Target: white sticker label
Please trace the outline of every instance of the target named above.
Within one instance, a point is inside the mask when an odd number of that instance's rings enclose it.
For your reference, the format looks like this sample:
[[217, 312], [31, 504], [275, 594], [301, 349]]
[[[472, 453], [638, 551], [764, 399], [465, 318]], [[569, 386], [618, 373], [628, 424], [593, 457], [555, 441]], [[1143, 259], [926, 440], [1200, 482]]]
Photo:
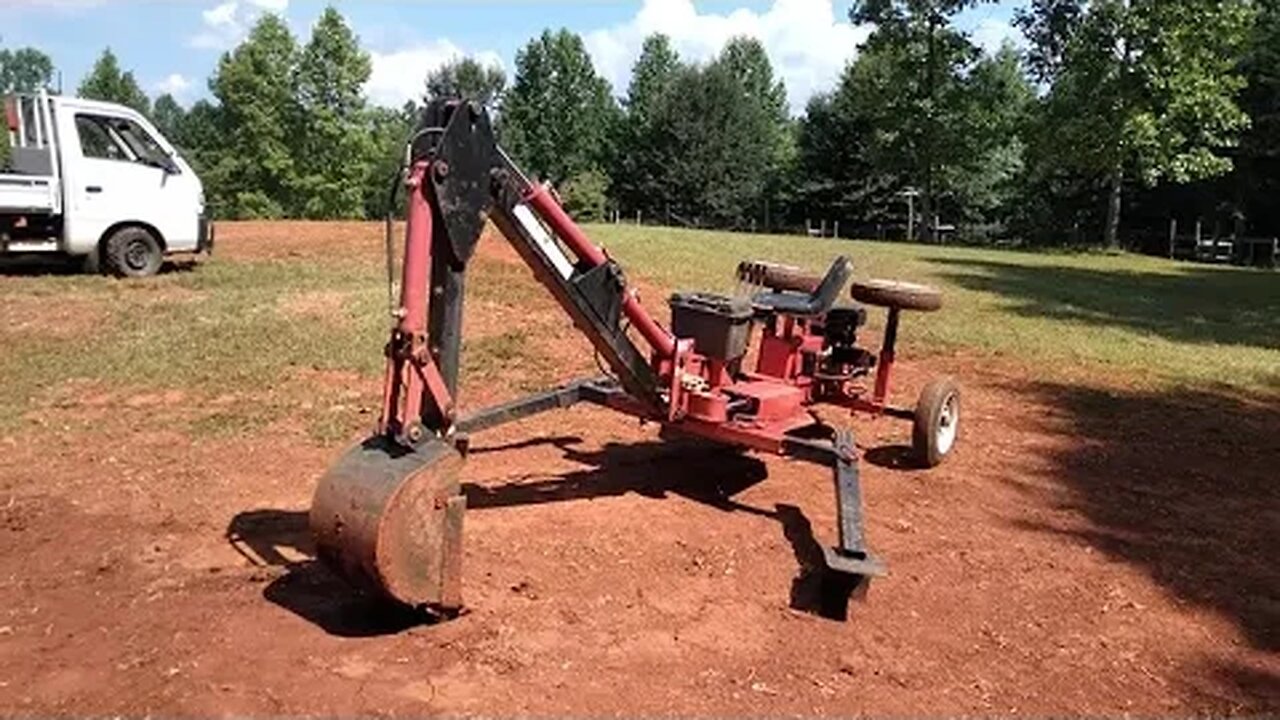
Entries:
[[513, 213], [520, 223], [533, 239], [561, 276], [565, 279], [569, 279], [573, 271], [573, 266], [560, 248], [527, 206], [523, 204], [514, 206]]

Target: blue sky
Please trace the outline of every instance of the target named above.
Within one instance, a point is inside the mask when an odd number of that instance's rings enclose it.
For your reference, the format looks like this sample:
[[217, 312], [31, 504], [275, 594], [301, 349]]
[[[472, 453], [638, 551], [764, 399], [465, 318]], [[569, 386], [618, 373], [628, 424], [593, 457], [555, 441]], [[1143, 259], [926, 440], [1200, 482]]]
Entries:
[[[659, 0], [548, 2], [429, 0], [410, 2], [336, 0], [333, 4], [346, 16], [373, 57], [374, 73], [366, 90], [373, 101], [396, 105], [419, 91], [427, 70], [460, 54], [474, 55], [511, 71], [516, 50], [544, 27], [568, 27], [584, 36], [598, 70], [614, 84], [615, 94], [622, 94], [642, 38], [654, 30], [668, 33], [686, 59], [706, 60], [731, 36], [744, 33], [762, 39], [787, 87], [793, 109], [798, 111], [811, 94], [830, 87], [869, 29], [847, 23], [848, 1], [814, 0]], [[68, 91], [72, 91], [103, 48], [109, 45], [151, 94], [170, 90], [185, 104], [207, 95], [206, 81], [221, 53], [233, 46], [262, 12], [282, 13], [302, 42], [327, 2], [320, 0], [187, 0], [179, 3], [148, 0], [0, 0], [0, 46], [36, 46], [52, 56]], [[1009, 25], [1016, 0], [982, 3], [962, 15], [958, 23], [982, 45], [995, 47], [1005, 38], [1020, 39]]]

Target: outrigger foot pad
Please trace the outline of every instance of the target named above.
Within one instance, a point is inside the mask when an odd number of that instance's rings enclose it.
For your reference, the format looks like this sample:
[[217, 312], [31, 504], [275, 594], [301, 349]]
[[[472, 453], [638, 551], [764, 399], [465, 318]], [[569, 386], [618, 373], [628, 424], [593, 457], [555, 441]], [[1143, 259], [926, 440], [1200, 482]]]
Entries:
[[851, 554], [837, 548], [823, 547], [825, 567], [828, 573], [842, 574], [864, 578], [881, 577], [887, 574], [887, 570], [884, 564], [877, 558], [867, 553]]

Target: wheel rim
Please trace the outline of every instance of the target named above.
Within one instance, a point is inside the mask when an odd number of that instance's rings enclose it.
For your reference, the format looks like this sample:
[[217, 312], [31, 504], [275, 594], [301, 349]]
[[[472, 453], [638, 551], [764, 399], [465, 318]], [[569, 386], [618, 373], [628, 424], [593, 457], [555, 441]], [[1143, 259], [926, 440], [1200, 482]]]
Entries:
[[150, 258], [150, 251], [145, 242], [141, 240], [135, 240], [130, 242], [126, 250], [124, 259], [127, 266], [132, 270], [139, 271], [144, 270], [148, 267]]
[[948, 453], [954, 444], [958, 432], [959, 410], [957, 397], [954, 393], [948, 395], [941, 407], [935, 432], [936, 445], [939, 455], [944, 455]]

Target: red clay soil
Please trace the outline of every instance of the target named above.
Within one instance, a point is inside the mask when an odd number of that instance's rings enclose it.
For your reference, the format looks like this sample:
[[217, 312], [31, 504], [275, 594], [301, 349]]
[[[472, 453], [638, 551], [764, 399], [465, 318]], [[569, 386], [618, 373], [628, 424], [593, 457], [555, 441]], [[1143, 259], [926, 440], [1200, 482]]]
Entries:
[[246, 439], [196, 440], [157, 428], [69, 436], [54, 428], [0, 439], [0, 713], [42, 715], [735, 715], [1178, 714], [1280, 712], [1280, 500], [1276, 472], [1280, 414], [1275, 405], [1243, 398], [1044, 383], [1022, 368], [943, 354], [904, 363], [898, 397], [908, 402], [931, 373], [953, 373], [964, 385], [962, 442], [945, 465], [927, 472], [900, 467], [909, 428], [891, 421], [859, 422], [870, 543], [891, 567], [843, 622], [817, 616], [808, 566], [818, 546], [832, 541], [833, 495], [828, 475], [807, 464], [659, 443], [655, 429], [599, 409], [572, 409], [479, 435], [466, 472], [470, 509], [466, 522], [466, 615], [436, 625], [413, 625], [352, 593], [311, 560], [304, 515], [315, 480], [341, 449], [315, 447], [287, 428]]

